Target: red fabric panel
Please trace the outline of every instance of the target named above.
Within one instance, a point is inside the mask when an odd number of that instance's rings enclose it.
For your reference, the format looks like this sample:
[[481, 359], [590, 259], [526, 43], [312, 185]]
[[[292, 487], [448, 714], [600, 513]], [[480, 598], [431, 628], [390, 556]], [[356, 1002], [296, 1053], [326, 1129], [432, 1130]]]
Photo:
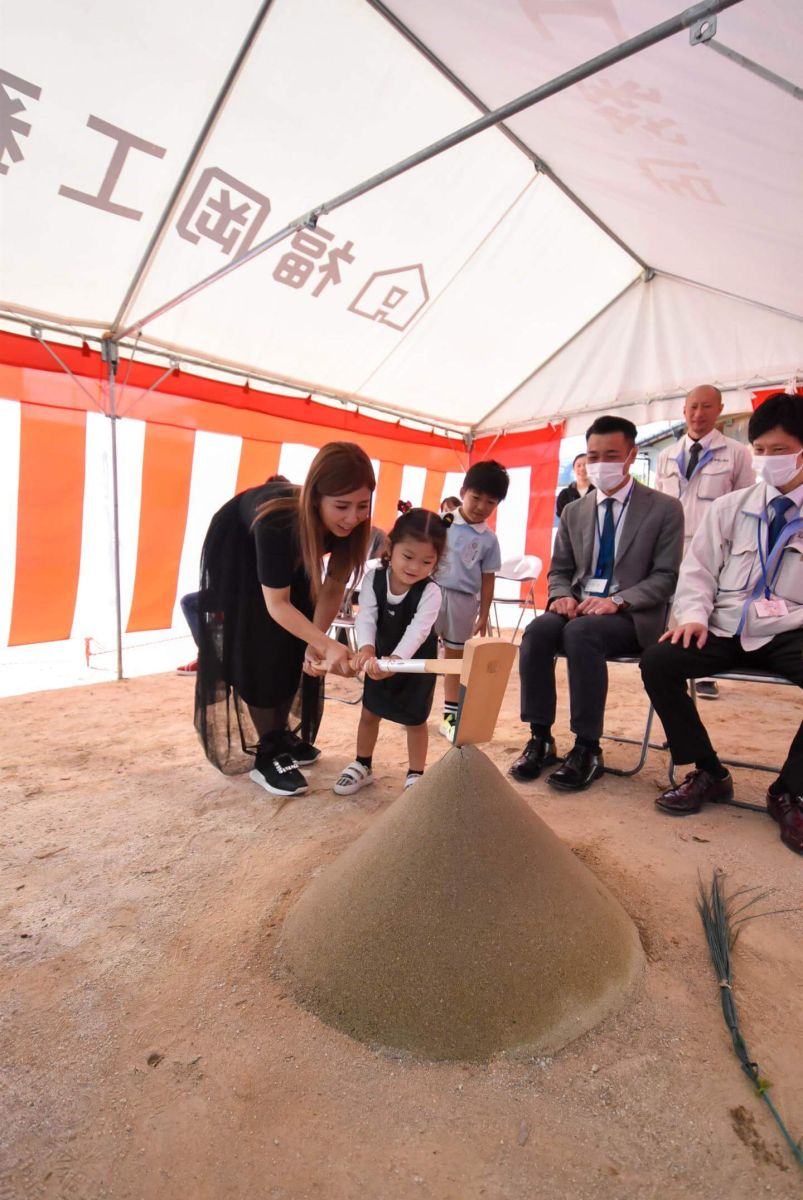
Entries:
[[442, 499], [445, 481], [445, 472], [427, 470], [422, 500], [422, 507], [437, 513]]
[[[777, 387], [774, 388], [756, 391], [752, 393], [752, 406], [753, 410], [759, 407], [769, 396], [777, 394], [780, 391], [786, 391], [789, 389]], [[803, 395], [803, 387], [798, 387], [795, 394], [799, 395]]]
[[281, 447], [279, 443], [264, 442], [243, 438], [236, 485], [236, 494], [265, 482], [268, 477], [278, 472]]
[[397, 507], [401, 494], [403, 466], [394, 462], [381, 462], [379, 476], [373, 506], [372, 523], [388, 533], [394, 524], [399, 514]]
[[71, 635], [79, 577], [83, 512], [86, 430], [86, 414], [21, 404], [20, 452], [16, 560], [9, 646], [68, 639]]
[[134, 589], [127, 632], [167, 628], [171, 626], [188, 509], [195, 435], [190, 431], [147, 424], [146, 428], [143, 464], [139, 534]]
[[[308, 398], [286, 396], [263, 391], [253, 383], [247, 392], [242, 385], [224, 383], [183, 371], [168, 376], [153, 393], [140, 397], [164, 372], [164, 366], [152, 366], [135, 362], [129, 371], [128, 359], [121, 358], [118, 373], [120, 385], [118, 400], [120, 416], [131, 415], [142, 419], [159, 420], [160, 406], [170, 414], [169, 423], [216, 432], [241, 433], [245, 436], [249, 429], [249, 419], [258, 416], [281, 418], [283, 423], [319, 427], [329, 434], [313, 444], [297, 429], [267, 440], [288, 441], [321, 445], [330, 440], [352, 440], [364, 445], [364, 438], [381, 439], [387, 443], [433, 450], [462, 451], [462, 443], [436, 434], [367, 416], [360, 413], [317, 403]], [[71, 382], [48, 352], [34, 338], [0, 332], [0, 363], [11, 367], [32, 369], [62, 376], [76, 393], [77, 407], [89, 406], [89, 400]], [[106, 379], [106, 369], [97, 350], [83, 355], [80, 348], [54, 344], [54, 349], [74, 374], [94, 381]], [[205, 415], [206, 423], [200, 423], [199, 417], [208, 406], [217, 406], [245, 419], [241, 426], [221, 428], [208, 411]], [[16, 390], [2, 392], [7, 398], [24, 399]], [[405, 455], [404, 461], [413, 465], [429, 465]], [[166, 397], [178, 397], [183, 403], [178, 405], [166, 403]], [[383, 457], [367, 450], [374, 457]]]
[[[547, 592], [547, 573], [550, 560], [554, 517], [555, 491], [558, 477], [560, 445], [563, 433], [563, 424], [537, 430], [478, 440], [472, 449], [471, 462], [479, 461], [486, 457], [493, 458], [509, 468], [527, 466], [531, 468], [530, 495], [524, 553], [536, 555], [542, 560], [543, 569], [535, 588], [535, 602], [538, 607], [545, 607]], [[523, 585], [521, 595], [526, 597], [527, 587]]]

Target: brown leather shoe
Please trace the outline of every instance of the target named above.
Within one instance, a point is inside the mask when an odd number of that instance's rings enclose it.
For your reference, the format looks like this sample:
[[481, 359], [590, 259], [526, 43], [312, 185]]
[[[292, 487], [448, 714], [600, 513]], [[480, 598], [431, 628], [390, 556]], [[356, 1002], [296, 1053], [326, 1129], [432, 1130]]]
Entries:
[[766, 800], [768, 811], [775, 821], [780, 825], [781, 839], [784, 845], [799, 854], [803, 854], [803, 799], [793, 796], [789, 793], [776, 794], [768, 790]]
[[730, 773], [722, 780], [715, 779], [707, 772], [699, 769], [689, 773], [681, 784], [664, 792], [655, 802], [660, 809], [672, 815], [687, 815], [698, 812], [706, 802], [725, 802], [733, 798], [733, 782]]

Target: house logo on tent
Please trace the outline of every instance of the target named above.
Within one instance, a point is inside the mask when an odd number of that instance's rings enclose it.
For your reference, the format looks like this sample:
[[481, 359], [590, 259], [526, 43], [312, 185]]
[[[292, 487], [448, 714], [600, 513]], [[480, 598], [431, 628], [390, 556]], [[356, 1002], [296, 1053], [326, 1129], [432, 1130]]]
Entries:
[[429, 300], [429, 293], [422, 264], [374, 272], [349, 307], [349, 311], [373, 320], [377, 320], [394, 329], [404, 331]]

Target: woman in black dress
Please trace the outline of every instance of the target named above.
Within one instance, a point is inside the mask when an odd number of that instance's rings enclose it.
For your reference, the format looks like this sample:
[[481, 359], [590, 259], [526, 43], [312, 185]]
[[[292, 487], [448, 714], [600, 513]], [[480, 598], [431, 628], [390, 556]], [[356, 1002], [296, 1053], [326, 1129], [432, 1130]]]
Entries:
[[[199, 660], [196, 681], [195, 724], [209, 760], [227, 775], [251, 770], [251, 778], [275, 795], [296, 795], [308, 789], [298, 766], [314, 763], [320, 752], [312, 745], [321, 716], [321, 681], [314, 668], [351, 675], [348, 648], [326, 634], [339, 609], [349, 577], [364, 565], [370, 531], [370, 510], [375, 481], [371, 460], [357, 444], [331, 442], [317, 453], [302, 488], [274, 481], [235, 496], [214, 515], [205, 539], [201, 565]], [[296, 732], [290, 732], [289, 721], [294, 709]], [[325, 576], [323, 559], [329, 555]]]

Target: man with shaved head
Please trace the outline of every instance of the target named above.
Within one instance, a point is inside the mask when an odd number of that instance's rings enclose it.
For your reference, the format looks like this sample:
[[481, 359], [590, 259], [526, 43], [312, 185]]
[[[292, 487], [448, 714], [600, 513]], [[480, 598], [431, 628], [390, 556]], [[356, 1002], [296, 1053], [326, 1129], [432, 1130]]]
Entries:
[[[688, 432], [675, 445], [664, 450], [659, 457], [655, 485], [656, 489], [679, 499], [684, 509], [684, 555], [713, 500], [737, 490], [754, 486], [755, 478], [750, 448], [722, 434], [715, 426], [723, 410], [722, 393], [713, 385], [704, 384], [694, 387], [686, 396], [683, 410]], [[696, 689], [698, 696], [709, 699], [718, 699], [717, 684], [712, 680], [698, 680]]]

